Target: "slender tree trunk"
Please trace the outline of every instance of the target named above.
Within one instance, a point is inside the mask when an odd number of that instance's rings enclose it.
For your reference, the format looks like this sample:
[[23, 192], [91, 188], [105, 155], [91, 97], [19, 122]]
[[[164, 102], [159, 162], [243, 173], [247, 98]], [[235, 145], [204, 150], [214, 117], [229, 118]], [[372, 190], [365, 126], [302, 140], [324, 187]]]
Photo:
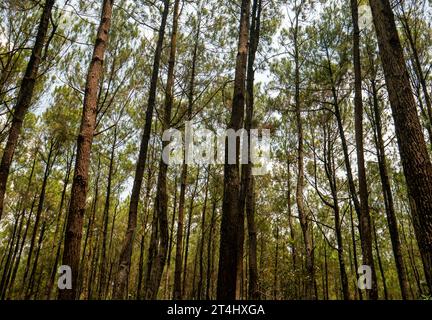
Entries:
[[110, 160], [109, 164], [107, 185], [105, 201], [103, 215], [103, 220], [102, 243], [101, 254], [100, 273], [99, 271], [100, 277], [99, 282], [98, 295], [99, 299], [104, 298], [103, 293], [105, 292], [106, 284], [107, 254], [108, 227], [109, 221], [110, 203], [111, 199], [112, 179], [114, 168], [114, 164], [115, 152], [117, 141], [117, 124], [114, 128], [114, 133], [113, 142], [111, 148]]
[[21, 83], [16, 104], [14, 109], [12, 121], [9, 131], [7, 142], [3, 152], [2, 159], [0, 165], [0, 221], [3, 214], [5, 194], [6, 192], [7, 182], [13, 157], [25, 116], [30, 106], [42, 57], [41, 56], [49, 26], [49, 23], [53, 6], [54, 6], [55, 0], [46, 0], [40, 20], [37, 34], [30, 58], [28, 62], [24, 76]]
[[[56, 220], [56, 230], [54, 235], [52, 251], [56, 250], [55, 258], [53, 263], [51, 269], [50, 279], [47, 288], [47, 299], [50, 299], [52, 290], [54, 285], [55, 279], [57, 272], [57, 267], [60, 257], [61, 250], [62, 246], [62, 242], [64, 235], [65, 223], [61, 221], [66, 195], [67, 188], [69, 184], [71, 170], [72, 168], [72, 163], [74, 156], [72, 153], [71, 159], [66, 163], [66, 171], [65, 176], [63, 180], [63, 186], [57, 219]], [[61, 229], [60, 237], [58, 234], [60, 227]]]
[[22, 252], [26, 241], [28, 232], [30, 228], [31, 223], [31, 219], [36, 201], [36, 194], [33, 199], [29, 215], [27, 219], [26, 226], [23, 237], [21, 241], [20, 248], [18, 254], [17, 260], [14, 267], [12, 274], [11, 279], [9, 286], [9, 295], [12, 290], [14, 286], [15, 281], [19, 266], [21, 259]]
[[[25, 287], [26, 288], [28, 273], [30, 270], [30, 266], [34, 248], [36, 242], [36, 238], [42, 214], [46, 192], [46, 188], [48, 180], [52, 166], [52, 162], [55, 162], [56, 155], [53, 155], [55, 144], [52, 142], [49, 150], [46, 164], [43, 179], [37, 208], [35, 221], [33, 229], [32, 235], [27, 261], [26, 267], [24, 271], [23, 284], [23, 291]], [[54, 156], [54, 159], [51, 158]]]
[[184, 263], [183, 268], [183, 276], [182, 293], [182, 297], [186, 297], [187, 279], [187, 266], [188, 262], [189, 244], [190, 235], [191, 233], [192, 217], [194, 205], [194, 199], [197, 193], [197, 191], [199, 180], [199, 169], [198, 167], [197, 174], [195, 180], [195, 184], [193, 192], [190, 199], [188, 217], [188, 222], [185, 241]]
[[114, 299], [121, 299], [126, 297], [127, 283], [129, 278], [134, 236], [137, 223], [137, 214], [140, 195], [146, 162], [148, 146], [152, 125], [153, 111], [155, 106], [157, 86], [159, 75], [159, 69], [167, 19], [169, 10], [169, 0], [164, 0], [164, 6], [161, 23], [158, 33], [158, 39], [155, 52], [147, 106], [145, 123], [136, 168], [129, 209], [128, 224], [120, 256], [120, 260], [118, 272], [116, 277], [113, 295]]
[[357, 284], [357, 280], [359, 277], [358, 270], [359, 264], [358, 266], [357, 251], [357, 243], [355, 233], [355, 229], [353, 217], [351, 201], [350, 204], [350, 219], [351, 233], [353, 249], [353, 253], [354, 265], [356, 276], [355, 286], [360, 300], [364, 300], [363, 299], [362, 293]]
[[337, 246], [338, 257], [340, 276], [341, 283], [344, 300], [350, 300], [349, 288], [347, 275], [345, 266], [342, 234], [340, 213], [339, 198], [337, 192], [337, 184], [335, 163], [334, 155], [335, 151], [330, 140], [331, 138], [330, 128], [328, 128], [328, 125], [324, 124], [324, 153], [323, 157], [326, 175], [330, 186], [333, 202], [331, 206], [333, 210], [335, 219], [335, 230]]
[[[184, 217], [184, 209], [186, 189], [187, 183], [188, 165], [186, 160], [189, 158], [189, 149], [185, 148], [181, 176], [181, 182], [179, 200], [178, 218], [177, 227], [176, 245], [174, 278], [173, 299], [177, 300], [182, 298], [182, 281], [181, 277], [182, 263], [182, 255], [183, 249], [182, 245], [183, 241]], [[189, 84], [188, 107], [188, 121], [191, 121], [194, 101], [194, 92], [196, 69], [199, 39], [200, 38], [201, 12], [199, 12], [198, 15], [198, 26], [197, 26], [195, 43], [193, 48], [192, 59], [191, 76]], [[186, 139], [191, 139], [191, 137], [186, 137]], [[188, 146], [187, 142], [186, 146]]]
[[91, 150], [96, 124], [98, 92], [103, 71], [103, 65], [110, 27], [114, 0], [103, 0], [101, 18], [91, 61], [89, 67], [86, 83], [81, 124], [77, 142], [77, 151], [68, 217], [65, 237], [63, 257], [62, 265], [70, 266], [72, 271], [72, 289], [59, 290], [59, 299], [66, 300], [80, 299], [77, 295], [78, 290], [79, 263], [83, 224], [83, 220], [86, 206], [88, 183], [88, 174], [90, 163]]
[[[17, 241], [15, 247], [14, 251], [12, 255], [12, 260], [9, 268], [9, 263], [4, 267], [3, 274], [0, 286], [0, 293], [1, 299], [4, 299], [9, 285], [10, 277], [13, 272], [14, 266], [15, 263], [19, 264], [19, 260], [15, 262], [15, 259], [20, 248], [20, 244], [21, 233], [23, 226], [26, 213], [26, 208], [30, 192], [31, 185], [33, 180], [34, 172], [36, 164], [37, 157], [37, 153], [38, 149], [36, 147], [35, 151], [34, 158], [25, 192], [18, 207], [18, 210], [22, 213], [17, 217], [21, 217], [20, 221], [20, 225], [18, 229]], [[27, 226], [24, 234], [26, 235], [27, 231]]]
[[361, 59], [360, 61], [360, 32], [358, 22], [358, 5], [357, 0], [351, 0], [351, 8], [353, 27], [353, 53], [354, 75], [355, 79], [354, 84], [354, 89], [355, 95], [354, 99], [355, 109], [355, 134], [357, 157], [360, 204], [360, 214], [359, 218], [360, 222], [361, 242], [363, 259], [363, 263], [371, 267], [372, 271], [372, 288], [368, 292], [369, 299], [378, 299], [378, 289], [376, 281], [376, 275], [374, 265], [371, 231], [371, 220], [369, 211], [367, 183], [364, 154], [363, 129], [363, 113], [362, 90]]
[[212, 213], [210, 221], [209, 232], [209, 240], [207, 244], [207, 269], [206, 290], [206, 294], [205, 298], [206, 300], [210, 300], [211, 289], [212, 277], [213, 268], [212, 267], [212, 258], [213, 254], [212, 249], [212, 243], [214, 243], [213, 238], [214, 232], [214, 228], [216, 213], [216, 206], [217, 204], [215, 200], [213, 200], [212, 209]]
[[[159, 167], [157, 187], [155, 203], [156, 220], [158, 223], [158, 228], [157, 232], [158, 240], [157, 242], [158, 246], [154, 249], [156, 253], [156, 258], [155, 262], [152, 266], [150, 274], [150, 283], [146, 284], [146, 291], [145, 295], [146, 299], [156, 299], [158, 292], [167, 256], [169, 238], [168, 231], [168, 219], [167, 215], [168, 207], [167, 182], [167, 175], [168, 165], [161, 155]], [[162, 130], [163, 132], [169, 129], [171, 121], [171, 113], [173, 105], [174, 96], [173, 96], [175, 64], [176, 58], [176, 50], [179, 8], [180, 0], [175, 0], [173, 15], [173, 26], [172, 30], [167, 80], [165, 101], [162, 124]], [[162, 150], [168, 145], [169, 141], [163, 141]], [[151, 242], [151, 246], [155, 242]]]
[[294, 39], [294, 48], [295, 78], [295, 109], [297, 132], [297, 138], [298, 142], [297, 149], [297, 164], [298, 170], [296, 192], [296, 200], [301, 229], [302, 229], [305, 252], [306, 263], [305, 286], [305, 299], [310, 300], [316, 299], [314, 291], [315, 274], [314, 265], [314, 255], [311, 236], [311, 225], [309, 219], [309, 214], [304, 206], [304, 169], [304, 142], [303, 123], [300, 96], [300, 68], [298, 40], [298, 31], [299, 29], [298, 22], [299, 17], [297, 13], [296, 18], [296, 23]]
[[[88, 272], [88, 265], [91, 265], [92, 253], [92, 247], [94, 230], [94, 226], [96, 219], [96, 214], [98, 209], [99, 191], [99, 185], [101, 168], [100, 155], [98, 153], [98, 161], [96, 177], [94, 184], [94, 195], [93, 202], [91, 210], [91, 214], [88, 220], [82, 253], [80, 265], [79, 278], [79, 286], [78, 295], [81, 295], [82, 291], [85, 287], [84, 282], [88, 282], [88, 278], [85, 276]], [[87, 254], [87, 249], [89, 246], [89, 251]]]
[[385, 274], [379, 249], [377, 235], [375, 223], [373, 225], [374, 239], [375, 249], [376, 251], [378, 264], [382, 280], [383, 283], [384, 299], [387, 300], [389, 299], [388, 295], [388, 291], [387, 287]]
[[[204, 290], [203, 286], [204, 284], [204, 268], [203, 264], [204, 260], [204, 253], [205, 233], [206, 215], [209, 184], [210, 175], [210, 171], [211, 167], [208, 164], [207, 171], [207, 176], [205, 185], [204, 198], [201, 221], [201, 232], [199, 248], [199, 275], [197, 293], [197, 299], [200, 300], [204, 297], [202, 297]], [[210, 237], [208, 241], [211, 241]]]
[[165, 299], [169, 300], [171, 292], [169, 292], [170, 276], [170, 272], [169, 272], [171, 264], [172, 249], [173, 245], [174, 231], [174, 227], [176, 215], [177, 201], [177, 176], [175, 177], [174, 186], [174, 191], [173, 204], [172, 209], [173, 207], [173, 212], [171, 220], [170, 231], [168, 250], [167, 265], [166, 279], [165, 294]]
[[387, 169], [385, 150], [382, 131], [382, 125], [380, 107], [379, 109], [378, 95], [375, 80], [371, 81], [373, 100], [373, 109], [375, 130], [374, 131], [374, 137], [377, 154], [381, 183], [383, 192], [384, 202], [386, 210], [387, 224], [388, 224], [395, 261], [401, 291], [402, 299], [408, 299], [408, 282], [402, 251], [398, 228], [398, 225], [394, 205], [390, 181]]
[[278, 275], [279, 269], [278, 271], [279, 249], [279, 219], [277, 220], [276, 229], [276, 237], [275, 241], [276, 241], [274, 264], [273, 286], [273, 299], [276, 300], [277, 300], [278, 296]]

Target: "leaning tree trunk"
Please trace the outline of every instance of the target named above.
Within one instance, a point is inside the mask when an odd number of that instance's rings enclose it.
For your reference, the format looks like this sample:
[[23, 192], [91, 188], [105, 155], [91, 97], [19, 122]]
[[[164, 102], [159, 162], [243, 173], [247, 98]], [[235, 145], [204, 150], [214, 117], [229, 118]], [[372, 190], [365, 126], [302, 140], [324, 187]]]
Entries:
[[137, 216], [139, 200], [146, 162], [148, 146], [151, 131], [153, 114], [156, 101], [156, 94], [159, 75], [159, 69], [166, 25], [169, 8], [169, 0], [165, 0], [161, 23], [158, 33], [158, 39], [155, 52], [147, 106], [145, 123], [136, 168], [129, 209], [128, 224], [126, 234], [124, 239], [120, 257], [119, 270], [116, 277], [113, 295], [115, 299], [125, 298], [130, 269], [133, 246], [133, 242], [137, 221]]
[[5, 147], [0, 165], [0, 221], [3, 215], [4, 201], [8, 178], [13, 157], [25, 116], [30, 106], [41, 60], [42, 51], [44, 46], [45, 40], [47, 33], [52, 10], [55, 0], [46, 0], [41, 18], [39, 24], [38, 30], [30, 58], [28, 62], [24, 76], [21, 83], [16, 104], [14, 109], [13, 116], [7, 142]]
[[[224, 190], [222, 212], [219, 267], [217, 286], [217, 299], [232, 300], [237, 298], [237, 277], [238, 257], [237, 252], [239, 248], [239, 243], [243, 237], [239, 234], [244, 231], [244, 216], [239, 211], [240, 182], [239, 169], [238, 147], [236, 147], [236, 157], [234, 164], [225, 163], [224, 178]], [[244, 114], [246, 69], [248, 49], [250, 4], [250, 0], [241, 0], [241, 9], [238, 48], [235, 73], [231, 120], [228, 127], [236, 131], [241, 128]], [[228, 153], [227, 146], [226, 146], [225, 159], [228, 159]]]
[[103, 71], [103, 65], [110, 27], [114, 0], [104, 0], [102, 6], [102, 13], [94, 49], [87, 76], [81, 123], [80, 129], [77, 141], [77, 151], [73, 181], [66, 229], [62, 264], [70, 266], [72, 270], [72, 289], [59, 290], [59, 299], [66, 300], [78, 299], [77, 293], [78, 285], [77, 281], [79, 274], [79, 265], [84, 213], [85, 213], [88, 182], [88, 176], [93, 138], [96, 125], [98, 91], [99, 91], [100, 81]]
[[407, 184], [412, 211], [415, 232], [424, 267], [425, 274], [429, 289], [432, 292], [432, 165], [428, 153], [409, 79], [409, 75], [406, 66], [391, 6], [389, 0], [370, 0], [370, 3], [378, 41], [379, 49], [392, 111], [401, 159]]

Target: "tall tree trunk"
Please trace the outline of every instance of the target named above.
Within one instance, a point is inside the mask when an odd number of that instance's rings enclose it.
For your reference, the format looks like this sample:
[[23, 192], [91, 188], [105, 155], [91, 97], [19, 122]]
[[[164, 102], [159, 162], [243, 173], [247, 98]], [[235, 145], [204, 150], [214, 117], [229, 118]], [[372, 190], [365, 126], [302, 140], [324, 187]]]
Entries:
[[[24, 222], [26, 213], [26, 208], [28, 200], [30, 194], [30, 190], [33, 179], [36, 164], [38, 147], [35, 150], [34, 158], [25, 192], [18, 207], [19, 212], [21, 212], [19, 216], [20, 218], [20, 224], [18, 228], [17, 240], [14, 251], [12, 255], [10, 264], [6, 263], [6, 266], [4, 267], [3, 274], [0, 286], [0, 299], [4, 299], [7, 291], [12, 271], [14, 269], [15, 259], [17, 255], [20, 245], [21, 232], [23, 227]], [[27, 227], [25, 233], [25, 235], [27, 231]], [[16, 224], [14, 228], [15, 231]], [[19, 261], [16, 262], [19, 264]]]
[[[362, 224], [362, 207], [357, 195], [352, 172], [349, 156], [348, 148], [343, 125], [338, 95], [335, 85], [335, 80], [333, 74], [328, 48], [326, 52], [327, 55], [328, 69], [331, 80], [333, 103], [335, 111], [334, 113], [336, 118], [341, 141], [345, 165], [347, 174], [349, 190], [360, 225]], [[375, 288], [376, 284], [376, 273], [374, 264], [367, 263], [368, 260], [370, 262], [369, 250], [367, 249], [372, 238], [370, 231], [370, 227], [363, 232], [361, 227], [359, 228], [360, 234], [360, 239], [363, 259], [366, 264], [371, 267], [372, 275], [372, 289], [370, 295], [370, 299], [375, 299], [375, 292], [377, 292]], [[364, 256], [368, 254], [368, 257]]]
[[182, 297], [186, 297], [187, 279], [187, 267], [188, 263], [189, 243], [190, 235], [191, 233], [192, 217], [194, 205], [194, 200], [196, 196], [199, 180], [199, 175], [200, 171], [199, 172], [199, 166], [196, 175], [194, 189], [190, 199], [188, 217], [188, 221], [184, 247], [185, 247], [184, 255], [183, 272], [182, 295]]
[[173, 213], [171, 218], [170, 231], [168, 250], [167, 263], [166, 281], [165, 290], [165, 298], [167, 301], [170, 297], [169, 287], [170, 283], [170, 272], [169, 272], [171, 264], [172, 251], [174, 234], [174, 227], [176, 215], [177, 203], [177, 175], [176, 175], [174, 183], [174, 189], [173, 204], [172, 209], [173, 207]]
[[[188, 165], [186, 160], [188, 156], [189, 150], [185, 147], [182, 167], [181, 178], [178, 215], [177, 228], [176, 245], [174, 278], [173, 295], [173, 299], [182, 299], [182, 281], [181, 277], [182, 265], [182, 255], [183, 249], [182, 245], [183, 241], [184, 217], [184, 209], [186, 189], [187, 183]], [[192, 55], [192, 60], [191, 75], [189, 83], [188, 108], [188, 115], [187, 120], [192, 121], [192, 115], [194, 99], [194, 91], [196, 71], [196, 64], [197, 60], [199, 39], [201, 30], [201, 10], [198, 14], [198, 25], [196, 31], [196, 37]], [[190, 139], [192, 137], [186, 137], [186, 139]]]
[[29, 215], [27, 219], [26, 226], [21, 242], [20, 247], [15, 265], [12, 273], [11, 280], [9, 286], [9, 293], [13, 289], [16, 277], [21, 259], [22, 252], [26, 241], [28, 232], [30, 228], [31, 223], [31, 219], [36, 201], [37, 196], [35, 195], [33, 199]]
[[[51, 143], [47, 158], [47, 162], [46, 162], [42, 184], [40, 193], [39, 198], [33, 230], [32, 235], [27, 261], [26, 267], [24, 271], [23, 284], [23, 291], [27, 286], [27, 281], [28, 273], [30, 270], [30, 266], [34, 248], [36, 242], [36, 238], [42, 214], [44, 203], [48, 179], [52, 166], [52, 162], [54, 162], [56, 157], [53, 153], [54, 152], [55, 144]], [[54, 159], [51, 158], [54, 157]]]
[[[254, 101], [254, 63], [259, 41], [260, 23], [262, 4], [262, 0], [254, 0], [252, 7], [252, 19], [249, 34], [250, 43], [248, 51], [246, 90], [246, 106], [245, 129], [248, 134], [248, 142], [247, 147], [248, 159], [248, 163], [241, 166], [241, 181], [239, 210], [242, 216], [245, 209], [247, 218], [249, 245], [249, 285], [248, 294], [251, 299], [259, 299], [258, 287], [257, 289], [258, 274], [256, 260], [256, 230], [254, 212], [254, 179], [252, 175], [252, 164], [250, 156], [251, 141], [250, 134], [252, 128]], [[238, 272], [243, 270], [242, 264], [243, 258], [243, 231], [240, 231], [240, 243], [238, 255]], [[240, 217], [241, 221], [245, 219]]]
[[360, 204], [360, 213], [359, 220], [360, 224], [362, 255], [364, 264], [370, 266], [372, 271], [372, 288], [368, 292], [369, 299], [378, 299], [378, 289], [376, 281], [376, 275], [374, 265], [371, 231], [371, 220], [369, 211], [367, 183], [364, 154], [363, 129], [363, 113], [362, 90], [361, 59], [360, 61], [360, 32], [358, 22], [358, 5], [357, 0], [351, 0], [351, 8], [353, 27], [353, 53], [354, 75], [355, 79], [354, 84], [354, 89], [355, 95], [354, 99], [355, 109], [355, 135], [357, 156], [358, 176]]
[[72, 273], [72, 289], [64, 289], [59, 291], [59, 299], [66, 300], [80, 299], [77, 295], [78, 289], [79, 264], [83, 224], [83, 220], [86, 206], [88, 183], [88, 174], [90, 162], [92, 144], [96, 126], [97, 106], [98, 93], [103, 70], [104, 57], [111, 23], [112, 12], [114, 0], [103, 0], [101, 18], [94, 48], [87, 76], [80, 130], [77, 141], [77, 151], [68, 217], [65, 238], [62, 264], [70, 266]]
[[[239, 143], [237, 141], [236, 146], [236, 157], [234, 164], [225, 163], [224, 172], [224, 191], [222, 211], [221, 231], [217, 296], [218, 299], [231, 300], [238, 298], [238, 253], [239, 247], [242, 243], [244, 230], [244, 213], [239, 210], [239, 205], [240, 187], [238, 147]], [[244, 114], [245, 94], [245, 87], [249, 34], [250, 0], [241, 0], [241, 6], [239, 36], [237, 56], [235, 72], [234, 87], [231, 118], [228, 128], [232, 129], [237, 132], [241, 128]], [[228, 160], [228, 147], [226, 144], [225, 159]]]
[[370, 0], [373, 18], [378, 41], [380, 54], [384, 72], [390, 103], [392, 110], [400, 154], [412, 207], [411, 213], [413, 217], [415, 232], [423, 263], [427, 284], [432, 293], [432, 166], [424, 138], [417, 111], [401, 46], [391, 6], [389, 0]]
[[297, 131], [297, 138], [298, 142], [297, 149], [297, 164], [298, 170], [296, 192], [296, 200], [301, 229], [302, 229], [306, 260], [305, 289], [305, 299], [311, 300], [316, 299], [314, 291], [315, 276], [314, 263], [314, 255], [311, 236], [311, 225], [309, 219], [309, 212], [305, 209], [303, 196], [304, 192], [304, 142], [303, 123], [300, 96], [300, 61], [298, 40], [299, 24], [299, 15], [296, 13], [296, 22], [294, 38], [294, 52], [295, 74], [295, 111]]
[[212, 264], [212, 255], [213, 257], [212, 244], [216, 241], [213, 241], [214, 229], [215, 220], [216, 216], [216, 207], [217, 203], [214, 199], [213, 201], [212, 208], [212, 213], [210, 221], [209, 232], [209, 240], [207, 246], [207, 269], [206, 290], [206, 294], [205, 298], [206, 300], [210, 300], [211, 289], [212, 281], [212, 275], [213, 271]]
[[376, 148], [381, 182], [383, 193], [384, 203], [386, 211], [387, 222], [389, 229], [394, 257], [401, 291], [402, 299], [408, 299], [408, 283], [399, 234], [398, 227], [390, 181], [387, 169], [385, 150], [382, 129], [381, 112], [379, 107], [378, 92], [374, 78], [371, 80], [372, 94], [372, 102], [374, 126], [374, 140]]
[[111, 199], [112, 179], [114, 168], [114, 162], [115, 152], [117, 141], [117, 123], [114, 129], [114, 133], [113, 142], [111, 148], [110, 160], [109, 164], [107, 185], [103, 215], [102, 247], [101, 252], [100, 274], [98, 294], [99, 299], [104, 298], [103, 293], [105, 292], [106, 284], [107, 254], [108, 227], [109, 221], [110, 203]]
[[[100, 154], [98, 154], [98, 161], [96, 177], [94, 184], [94, 192], [93, 201], [91, 209], [91, 214], [89, 217], [87, 225], [86, 230], [80, 265], [79, 278], [79, 286], [78, 295], [81, 295], [82, 291], [85, 288], [84, 283], [89, 279], [84, 276], [87, 274], [88, 269], [87, 265], [91, 264], [92, 252], [92, 246], [94, 230], [94, 226], [96, 219], [96, 214], [98, 209], [99, 191], [99, 187], [100, 175], [101, 169]], [[87, 254], [87, 249], [89, 246], [89, 251]]]
[[[167, 256], [169, 237], [168, 232], [168, 210], [167, 177], [168, 165], [161, 154], [159, 166], [158, 178], [155, 203], [156, 220], [158, 224], [157, 234], [158, 238], [157, 245], [155, 249], [156, 255], [156, 259], [151, 269], [150, 282], [146, 284], [145, 299], [156, 299], [158, 292]], [[173, 88], [174, 90], [174, 76], [176, 57], [177, 34], [179, 13], [179, 6], [180, 0], [175, 0], [174, 4], [173, 21], [168, 68], [165, 102], [163, 113], [162, 126], [162, 131], [164, 132], [169, 129], [171, 122], [171, 114], [174, 98]], [[168, 145], [169, 141], [163, 141], [162, 150]]]
[[382, 280], [383, 284], [384, 298], [386, 300], [388, 300], [388, 292], [384, 270], [380, 253], [378, 243], [376, 228], [375, 223], [373, 225], [374, 241], [378, 264]]
[[[335, 230], [337, 246], [338, 257], [340, 276], [344, 300], [348, 300], [350, 299], [348, 279], [345, 266], [342, 234], [340, 213], [339, 198], [337, 192], [337, 183], [335, 163], [334, 155], [335, 151], [332, 145], [330, 129], [328, 125], [324, 124], [324, 153], [323, 157], [326, 175], [330, 186], [333, 202], [331, 206], [333, 210], [335, 219]], [[328, 288], [327, 290], [327, 296], [328, 294]]]
[[138, 207], [147, 156], [148, 145], [150, 138], [152, 123], [153, 113], [156, 101], [156, 94], [159, 75], [159, 69], [167, 19], [169, 10], [169, 0], [164, 0], [164, 5], [160, 27], [158, 33], [158, 38], [154, 58], [146, 114], [146, 119], [143, 133], [141, 141], [139, 154], [136, 166], [135, 177], [133, 185], [129, 208], [128, 225], [121, 252], [118, 272], [116, 277], [113, 295], [114, 299], [121, 299], [126, 297], [127, 284], [129, 276], [135, 231], [137, 223], [137, 217]]
[[[204, 253], [205, 233], [206, 215], [209, 184], [210, 175], [210, 171], [211, 167], [208, 164], [207, 171], [207, 176], [205, 184], [204, 201], [202, 210], [201, 225], [201, 233], [199, 247], [199, 257], [198, 255], [199, 263], [199, 275], [197, 293], [197, 299], [199, 300], [203, 299], [202, 295], [204, 291], [203, 285], [204, 283], [204, 269], [203, 265], [204, 259]], [[210, 237], [208, 241], [211, 241]]]
[[[54, 235], [52, 251], [56, 250], [54, 261], [51, 267], [51, 271], [50, 278], [47, 288], [47, 299], [50, 299], [52, 290], [54, 285], [55, 279], [57, 272], [57, 267], [60, 257], [61, 250], [62, 246], [62, 242], [64, 235], [65, 223], [66, 219], [62, 222], [62, 216], [66, 195], [67, 188], [69, 184], [70, 176], [74, 155], [72, 154], [69, 161], [67, 161], [66, 165], [66, 169], [65, 176], [63, 180], [63, 189], [61, 195], [60, 203], [58, 211], [58, 215], [56, 221], [56, 230]], [[61, 227], [60, 237], [58, 233]]]
[[355, 272], [357, 276], [355, 282], [355, 286], [360, 300], [363, 300], [362, 292], [358, 286], [357, 284], [358, 274], [358, 270], [359, 264], [358, 266], [357, 251], [357, 243], [355, 233], [355, 227], [354, 223], [352, 209], [352, 205], [350, 201], [350, 221], [351, 233], [353, 249], [353, 256]]
[[41, 60], [41, 56], [49, 26], [49, 23], [53, 6], [54, 6], [55, 0], [46, 0], [40, 21], [34, 45], [30, 58], [28, 62], [24, 76], [21, 83], [16, 104], [14, 109], [12, 121], [9, 131], [8, 139], [3, 153], [0, 165], [0, 221], [3, 214], [5, 196], [8, 178], [13, 157], [25, 116], [30, 106]]

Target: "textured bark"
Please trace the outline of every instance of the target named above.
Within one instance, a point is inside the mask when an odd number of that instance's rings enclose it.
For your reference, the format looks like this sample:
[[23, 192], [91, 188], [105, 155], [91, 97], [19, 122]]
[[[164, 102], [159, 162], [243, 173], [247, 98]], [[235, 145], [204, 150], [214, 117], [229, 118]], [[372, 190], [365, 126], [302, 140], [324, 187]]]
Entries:
[[50, 17], [55, 0], [46, 0], [40, 21], [34, 45], [24, 76], [22, 80], [16, 104], [13, 112], [13, 116], [7, 139], [6, 145], [3, 151], [2, 159], [0, 165], [0, 221], [3, 214], [5, 194], [6, 192], [7, 182], [13, 158], [25, 116], [30, 106], [37, 77], [39, 68], [42, 58], [41, 56], [49, 26]]
[[[239, 163], [238, 152], [236, 152], [236, 164], [231, 164], [225, 163], [224, 172], [224, 190], [222, 211], [221, 232], [219, 262], [219, 267], [217, 287], [217, 299], [232, 300], [238, 298], [238, 262], [238, 249], [243, 238], [244, 226], [244, 213], [239, 211], [240, 182], [239, 171]], [[245, 87], [248, 47], [249, 29], [250, 0], [241, 0], [241, 6], [239, 36], [235, 73], [231, 118], [228, 128], [232, 129], [237, 132], [241, 127], [243, 122], [245, 98]], [[228, 154], [227, 148], [225, 160]], [[239, 150], [237, 142], [237, 150]]]
[[65, 238], [62, 265], [67, 265], [71, 267], [72, 273], [72, 289], [59, 290], [59, 299], [66, 300], [80, 299], [77, 295], [81, 244], [84, 214], [85, 214], [88, 183], [88, 176], [92, 144], [95, 131], [97, 111], [97, 105], [98, 93], [103, 70], [104, 57], [107, 44], [111, 21], [114, 0], [104, 0], [102, 6], [102, 12], [94, 49], [88, 71], [86, 83], [81, 124], [77, 141], [77, 149], [76, 158], [68, 216]]
[[129, 209], [128, 224], [121, 252], [119, 267], [114, 286], [113, 298], [118, 299], [126, 298], [127, 285], [129, 276], [135, 231], [137, 223], [137, 214], [141, 188], [146, 164], [148, 145], [150, 138], [153, 114], [156, 102], [156, 97], [157, 85], [159, 77], [159, 69], [167, 19], [169, 10], [169, 0], [164, 0], [164, 6], [161, 23], [158, 33], [158, 38], [154, 58], [146, 114], [146, 118], [142, 137], [141, 141], [139, 154], [136, 166], [135, 177], [133, 185]]
[[[404, 11], [403, 16], [401, 20], [403, 28], [405, 32], [411, 50], [414, 69], [418, 81], [419, 81], [426, 105], [426, 110], [425, 115], [428, 119], [427, 123], [427, 129], [430, 135], [431, 140], [430, 142], [432, 145], [432, 103], [430, 95], [428, 91], [427, 84], [427, 79], [423, 70], [420, 60], [415, 39], [412, 31], [410, 25], [409, 20]], [[419, 103], [421, 103], [421, 98], [419, 93]]]
[[359, 218], [361, 237], [361, 243], [363, 260], [363, 264], [371, 267], [372, 271], [372, 288], [368, 292], [369, 299], [378, 299], [378, 290], [374, 265], [372, 242], [371, 221], [369, 210], [368, 197], [368, 192], [365, 165], [364, 153], [363, 130], [363, 113], [362, 90], [362, 80], [360, 54], [360, 32], [358, 22], [358, 5], [357, 0], [351, 0], [351, 8], [353, 28], [353, 49], [354, 81], [354, 89], [355, 95], [354, 99], [355, 109], [355, 134], [357, 161], [360, 204], [360, 214]]
[[373, 18], [378, 41], [381, 60], [383, 66], [386, 84], [393, 116], [400, 155], [408, 188], [416, 236], [423, 263], [427, 283], [430, 291], [432, 291], [432, 164], [429, 156], [417, 111], [401, 46], [389, 0], [370, 0]]

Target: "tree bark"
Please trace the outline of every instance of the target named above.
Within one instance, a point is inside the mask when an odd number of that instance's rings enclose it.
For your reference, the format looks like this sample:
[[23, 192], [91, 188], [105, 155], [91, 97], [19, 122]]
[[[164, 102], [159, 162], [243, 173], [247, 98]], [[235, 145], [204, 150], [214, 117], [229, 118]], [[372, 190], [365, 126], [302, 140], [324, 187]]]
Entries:
[[[222, 211], [221, 231], [218, 278], [217, 289], [217, 299], [232, 300], [238, 298], [238, 252], [240, 244], [243, 238], [244, 226], [244, 214], [239, 209], [240, 184], [239, 171], [239, 163], [238, 152], [236, 152], [236, 159], [235, 164], [230, 164], [226, 161], [224, 169], [224, 191]], [[228, 127], [237, 132], [241, 128], [244, 114], [245, 94], [245, 87], [248, 47], [249, 29], [250, 0], [241, 0], [241, 6], [239, 36], [234, 85], [231, 119]], [[228, 149], [226, 145], [225, 158], [228, 159]], [[237, 144], [236, 151], [240, 150]]]
[[114, 0], [104, 0], [102, 6], [102, 13], [94, 49], [87, 76], [84, 99], [82, 116], [80, 129], [77, 141], [77, 151], [68, 217], [65, 238], [62, 264], [70, 266], [72, 271], [72, 289], [59, 290], [59, 299], [64, 300], [69, 300], [80, 299], [77, 295], [78, 289], [79, 264], [84, 214], [85, 213], [88, 183], [88, 175], [92, 144], [95, 131], [97, 111], [97, 101], [100, 81], [103, 71], [103, 65], [110, 27]]
[[401, 159], [407, 184], [412, 211], [415, 232], [423, 263], [427, 283], [430, 291], [432, 291], [432, 164], [429, 156], [417, 111], [401, 46], [391, 6], [389, 0], [370, 0], [371, 9], [378, 41], [379, 49], [392, 111]]

